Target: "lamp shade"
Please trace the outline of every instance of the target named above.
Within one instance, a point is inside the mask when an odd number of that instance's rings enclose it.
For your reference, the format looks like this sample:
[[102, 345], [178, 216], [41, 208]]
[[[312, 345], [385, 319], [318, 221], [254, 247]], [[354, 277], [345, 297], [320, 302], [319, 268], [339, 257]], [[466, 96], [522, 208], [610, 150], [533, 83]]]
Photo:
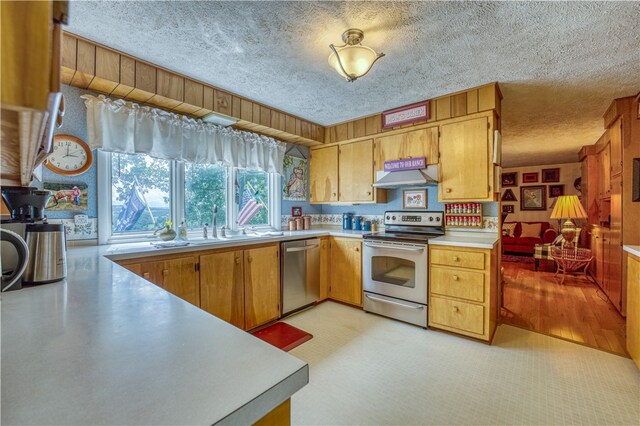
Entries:
[[344, 74], [341, 68], [335, 53], [331, 53], [328, 60], [330, 65], [340, 74], [346, 79], [351, 78], [355, 79], [362, 76], [367, 73], [379, 55], [373, 50], [367, 46], [357, 45], [347, 45], [342, 47], [336, 47], [336, 50], [339, 56], [345, 71], [348, 75]]
[[586, 219], [588, 216], [580, 201], [576, 195], [567, 195], [558, 197], [550, 217], [552, 219]]

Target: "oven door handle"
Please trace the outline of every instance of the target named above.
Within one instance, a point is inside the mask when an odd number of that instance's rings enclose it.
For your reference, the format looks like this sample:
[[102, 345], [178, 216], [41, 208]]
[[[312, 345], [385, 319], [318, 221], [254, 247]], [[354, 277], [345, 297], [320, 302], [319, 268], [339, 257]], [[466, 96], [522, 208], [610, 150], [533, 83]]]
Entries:
[[420, 252], [424, 251], [424, 248], [414, 248], [399, 246], [391, 246], [383, 245], [368, 243], [366, 241], [365, 246], [374, 248], [393, 249], [416, 252]]
[[424, 305], [410, 305], [398, 302], [388, 300], [375, 297], [365, 293], [365, 297], [375, 301], [399, 306], [406, 308], [419, 309], [424, 309]]

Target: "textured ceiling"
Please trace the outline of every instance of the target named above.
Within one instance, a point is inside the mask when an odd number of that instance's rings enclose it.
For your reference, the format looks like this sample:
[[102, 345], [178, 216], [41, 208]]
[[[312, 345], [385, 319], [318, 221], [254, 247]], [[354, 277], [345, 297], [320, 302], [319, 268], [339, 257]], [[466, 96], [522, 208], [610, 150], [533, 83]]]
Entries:
[[[70, 10], [71, 32], [323, 125], [329, 125], [498, 80], [503, 91], [503, 160], [505, 166], [575, 162], [581, 145], [593, 143], [603, 131], [601, 118], [611, 99], [636, 94], [640, 89], [640, 2], [473, 2], [73, 2]], [[347, 84], [327, 63], [329, 43], [339, 43], [342, 32], [351, 26], [365, 30], [364, 44], [387, 54], [365, 78]]]

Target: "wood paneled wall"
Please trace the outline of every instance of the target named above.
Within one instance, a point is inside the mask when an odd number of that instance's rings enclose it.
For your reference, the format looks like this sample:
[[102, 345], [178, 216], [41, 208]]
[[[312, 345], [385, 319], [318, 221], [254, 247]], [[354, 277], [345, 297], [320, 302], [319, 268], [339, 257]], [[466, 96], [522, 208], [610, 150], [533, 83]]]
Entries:
[[431, 114], [429, 120], [387, 129], [381, 129], [381, 113], [327, 127], [325, 129], [324, 143], [340, 142], [367, 136], [373, 136], [385, 132], [448, 119], [484, 111], [495, 110], [499, 118], [501, 117], [501, 104], [502, 96], [497, 82], [432, 99], [430, 101]]
[[189, 78], [66, 32], [62, 42], [61, 79], [62, 83], [136, 102], [147, 104], [177, 113], [201, 118], [214, 111], [240, 120], [232, 127], [261, 133], [285, 141], [307, 146], [319, 145], [324, 142], [324, 127], [223, 90]]

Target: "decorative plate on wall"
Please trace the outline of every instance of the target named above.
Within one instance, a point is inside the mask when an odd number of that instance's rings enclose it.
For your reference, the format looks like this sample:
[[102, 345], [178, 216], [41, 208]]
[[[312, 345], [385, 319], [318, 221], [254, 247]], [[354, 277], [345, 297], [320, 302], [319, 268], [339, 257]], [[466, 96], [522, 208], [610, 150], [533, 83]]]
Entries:
[[67, 176], [73, 176], [81, 174], [88, 170], [91, 166], [93, 159], [91, 150], [85, 142], [75, 136], [69, 135], [55, 135], [53, 141], [52, 152], [47, 158], [45, 162], [46, 167], [55, 173]]

